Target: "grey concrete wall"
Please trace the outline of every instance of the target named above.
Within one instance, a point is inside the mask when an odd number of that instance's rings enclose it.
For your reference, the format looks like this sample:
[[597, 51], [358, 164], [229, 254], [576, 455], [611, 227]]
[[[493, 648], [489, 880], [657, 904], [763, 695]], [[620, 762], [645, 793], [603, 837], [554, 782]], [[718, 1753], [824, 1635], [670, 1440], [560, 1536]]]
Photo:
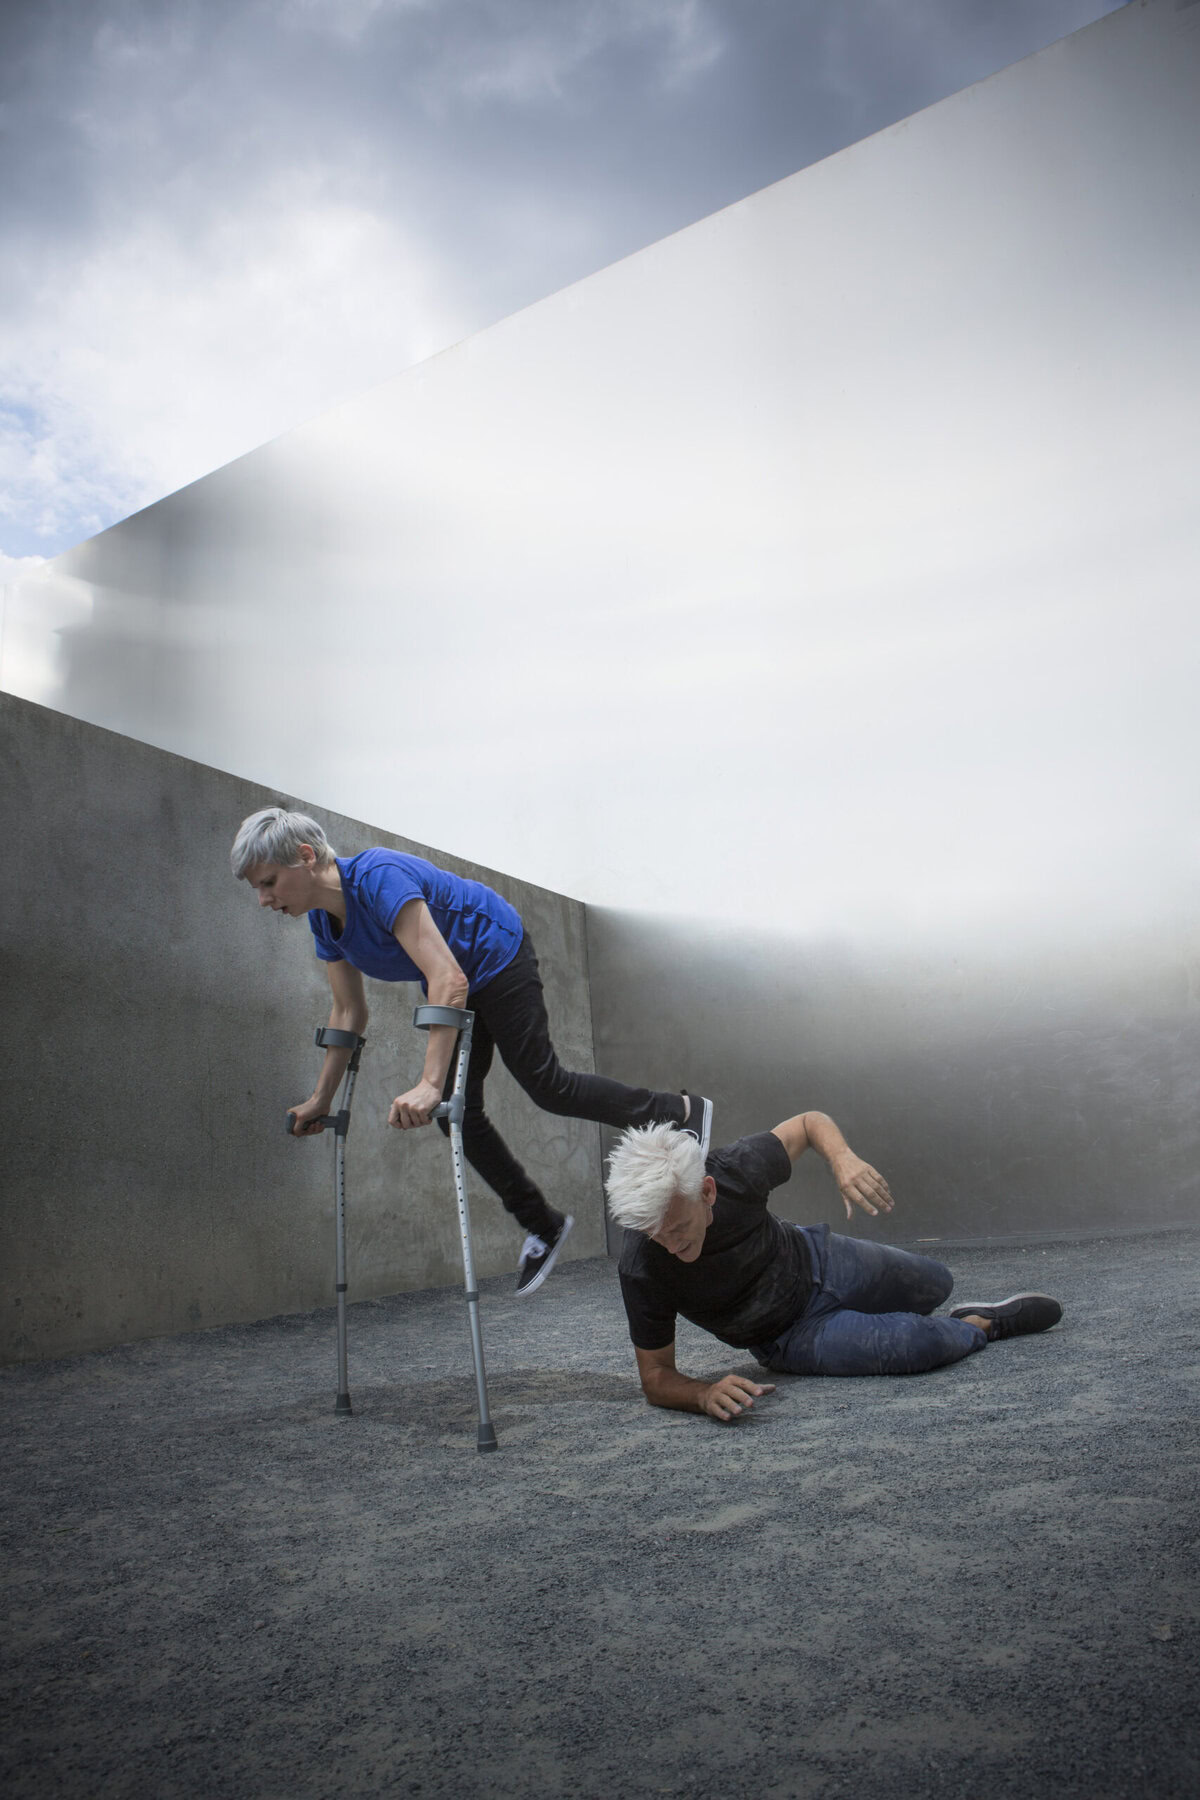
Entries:
[[[328, 988], [304, 923], [261, 914], [249, 889], [230, 877], [227, 850], [240, 820], [254, 808], [289, 797], [10, 696], [0, 694], [0, 781], [8, 890], [2, 911], [4, 1204], [0, 1232], [0, 1357], [9, 1361], [74, 1352], [123, 1340], [331, 1304], [333, 1281], [333, 1138], [289, 1142], [282, 1127], [286, 1107], [310, 1094], [319, 1060], [311, 1034], [328, 1016]], [[351, 1299], [462, 1280], [448, 1148], [437, 1130], [399, 1135], [384, 1126], [387, 1104], [418, 1074], [425, 1042], [409, 1025], [418, 988], [367, 982], [372, 1011], [347, 1152]], [[414, 850], [494, 884], [521, 911], [538, 949], [557, 1049], [570, 1066], [593, 1068], [583, 906], [323, 810], [320, 815], [339, 854], [377, 843]], [[539, 1113], [498, 1065], [489, 1082], [489, 1110], [554, 1203], [576, 1213], [569, 1255], [595, 1255], [604, 1248], [597, 1127]], [[477, 1179], [470, 1186], [479, 1273], [514, 1269], [522, 1234]]]
[[[724, 930], [588, 909], [589, 960], [597, 1064], [619, 1066], [636, 1046], [640, 1078], [661, 1086], [684, 1083], [710, 1093], [716, 1102], [715, 1139], [722, 1143], [812, 1107], [834, 1115], [855, 1150], [886, 1174], [898, 1204], [887, 1222], [856, 1214], [854, 1231], [892, 1241], [1007, 1238], [1188, 1223], [1200, 1218], [1200, 1128], [1196, 1072], [1200, 1065], [1200, 927], [1195, 909], [1140, 931], [1120, 928], [1103, 913], [1101, 898], [1071, 936], [1011, 934], [997, 942], [975, 932], [918, 953], [861, 941], [772, 936], [744, 924]], [[774, 1200], [783, 1217], [846, 1226], [840, 1201], [822, 1161], [809, 1156]]]

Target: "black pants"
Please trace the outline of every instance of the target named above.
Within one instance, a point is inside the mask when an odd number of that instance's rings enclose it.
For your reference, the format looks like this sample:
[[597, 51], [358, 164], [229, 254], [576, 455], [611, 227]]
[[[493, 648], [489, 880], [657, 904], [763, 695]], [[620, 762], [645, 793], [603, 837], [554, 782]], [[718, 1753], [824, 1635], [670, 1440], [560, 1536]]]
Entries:
[[[527, 1231], [543, 1238], [553, 1236], [562, 1220], [508, 1148], [484, 1111], [484, 1083], [496, 1050], [520, 1086], [542, 1110], [622, 1128], [661, 1122], [683, 1124], [684, 1107], [681, 1095], [634, 1088], [600, 1076], [563, 1069], [551, 1042], [542, 984], [532, 943], [526, 933], [514, 960], [492, 980], [471, 995], [466, 1005], [474, 1012], [472, 1047], [467, 1073], [462, 1140], [467, 1160]], [[444, 1097], [449, 1099], [454, 1079], [453, 1061], [445, 1082]], [[437, 1121], [444, 1134], [449, 1132], [447, 1120]]]

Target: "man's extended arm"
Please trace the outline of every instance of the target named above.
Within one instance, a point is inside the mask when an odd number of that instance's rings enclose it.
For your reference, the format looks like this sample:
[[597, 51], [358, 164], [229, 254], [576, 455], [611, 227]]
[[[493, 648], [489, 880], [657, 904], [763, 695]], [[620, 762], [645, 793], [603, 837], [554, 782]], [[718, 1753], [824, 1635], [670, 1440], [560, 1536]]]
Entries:
[[887, 1183], [879, 1173], [850, 1149], [836, 1123], [826, 1113], [806, 1112], [785, 1121], [773, 1128], [773, 1133], [781, 1142], [793, 1162], [811, 1146], [828, 1162], [842, 1197], [847, 1219], [851, 1218], [854, 1204], [875, 1217], [880, 1211], [891, 1212], [894, 1204]]
[[772, 1390], [775, 1384], [759, 1384], [745, 1377], [731, 1373], [714, 1382], [705, 1382], [682, 1374], [676, 1367], [674, 1342], [662, 1349], [647, 1351], [635, 1346], [639, 1374], [645, 1396], [651, 1404], [673, 1409], [701, 1413], [725, 1422], [753, 1406], [754, 1398]]

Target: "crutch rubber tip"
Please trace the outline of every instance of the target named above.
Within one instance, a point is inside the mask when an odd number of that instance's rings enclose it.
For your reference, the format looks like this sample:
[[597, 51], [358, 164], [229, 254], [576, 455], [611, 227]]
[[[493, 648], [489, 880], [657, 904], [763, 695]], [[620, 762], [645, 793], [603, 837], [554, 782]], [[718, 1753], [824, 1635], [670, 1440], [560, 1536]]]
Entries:
[[480, 1453], [498, 1449], [498, 1443], [494, 1427], [490, 1422], [486, 1424], [480, 1424], [477, 1429], [477, 1447]]
[[335, 1408], [336, 1413], [341, 1414], [350, 1415], [353, 1411], [349, 1394], [345, 1393], [337, 1396]]

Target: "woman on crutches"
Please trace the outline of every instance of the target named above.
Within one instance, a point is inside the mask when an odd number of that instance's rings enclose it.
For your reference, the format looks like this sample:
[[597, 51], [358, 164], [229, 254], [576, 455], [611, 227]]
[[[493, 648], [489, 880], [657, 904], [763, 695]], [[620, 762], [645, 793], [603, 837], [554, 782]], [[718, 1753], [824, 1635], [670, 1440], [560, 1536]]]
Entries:
[[[552, 1113], [592, 1120], [617, 1128], [670, 1122], [691, 1132], [707, 1154], [712, 1122], [712, 1102], [700, 1096], [628, 1087], [607, 1078], [563, 1069], [553, 1049], [536, 955], [517, 911], [489, 886], [447, 872], [414, 855], [374, 847], [348, 859], [336, 856], [319, 824], [306, 815], [271, 806], [252, 815], [240, 826], [231, 854], [233, 874], [253, 886], [261, 905], [296, 918], [307, 914], [318, 958], [325, 963], [332, 993], [331, 1029], [363, 1035], [369, 1017], [362, 975], [389, 982], [418, 981], [433, 1005], [472, 1009], [475, 1021], [467, 1078], [462, 1140], [466, 1159], [527, 1232], [519, 1259], [516, 1291], [530, 1294], [545, 1280], [574, 1221], [549, 1204], [485, 1115], [483, 1089], [495, 1049], [534, 1104]], [[436, 1025], [430, 1028], [422, 1079], [392, 1102], [387, 1122], [400, 1130], [427, 1125], [453, 1085], [454, 1028]], [[293, 1108], [296, 1136], [321, 1131], [351, 1053], [330, 1047], [312, 1097]]]

